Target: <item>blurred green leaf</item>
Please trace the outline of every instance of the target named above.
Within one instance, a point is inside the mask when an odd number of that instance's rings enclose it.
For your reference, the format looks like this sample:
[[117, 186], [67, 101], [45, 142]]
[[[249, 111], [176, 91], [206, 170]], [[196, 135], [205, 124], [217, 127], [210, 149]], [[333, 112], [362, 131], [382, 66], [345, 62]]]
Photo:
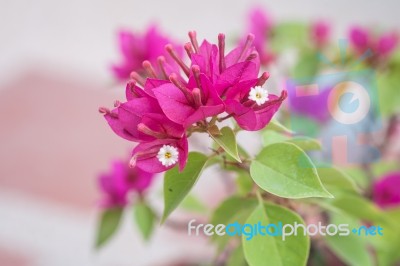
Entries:
[[293, 134], [294, 132], [283, 125], [277, 120], [276, 119], [272, 119], [267, 125], [265, 128], [265, 130], [269, 130], [274, 131], [281, 133], [283, 133], [289, 135]]
[[142, 202], [141, 202], [134, 204], [134, 214], [136, 222], [136, 223], [144, 239], [147, 240], [149, 239], [153, 231], [155, 222], [155, 215], [152, 209], [146, 204]]
[[350, 191], [355, 192], [359, 192], [360, 190], [355, 183], [350, 177], [340, 170], [336, 168], [330, 167], [317, 167], [317, 170], [320, 178], [324, 186], [331, 192], [336, 189]]
[[243, 249], [242, 245], [239, 245], [238, 247], [234, 249], [229, 258], [226, 264], [226, 266], [247, 266], [247, 263], [244, 257]]
[[240, 169], [236, 178], [236, 182], [238, 190], [238, 193], [242, 195], [246, 195], [252, 191], [253, 185], [254, 184], [250, 175], [247, 171], [241, 170]]
[[388, 222], [383, 215], [382, 211], [374, 204], [370, 201], [357, 194], [345, 192], [341, 192], [336, 194], [334, 199], [329, 199], [328, 202], [333, 206], [345, 212], [351, 217], [372, 222], [383, 223]]
[[[373, 266], [373, 258], [369, 252], [367, 244], [364, 239], [359, 236], [350, 233], [350, 234], [346, 236], [337, 234], [332, 236], [326, 235], [325, 240], [329, 248], [340, 258], [350, 266]], [[331, 218], [330, 223], [338, 225], [341, 224], [349, 224], [349, 231], [360, 226], [360, 224], [355, 220], [342, 215], [331, 214]]]
[[273, 28], [272, 37], [270, 40], [272, 50], [279, 53], [289, 48], [293, 48], [302, 49], [308, 45], [309, 36], [309, 32], [308, 27], [306, 24], [294, 22], [284, 22], [286, 23], [281, 23], [277, 25]]
[[292, 72], [292, 77], [298, 79], [308, 79], [312, 80], [316, 76], [319, 66], [319, 60], [316, 52], [311, 50], [312, 51], [307, 51], [300, 54], [298, 60], [298, 61], [294, 68]]
[[188, 211], [191, 211], [199, 213], [206, 213], [207, 211], [207, 209], [202, 202], [200, 202], [198, 198], [190, 194], [185, 197], [180, 206], [182, 208]]
[[99, 248], [103, 246], [106, 242], [110, 240], [117, 230], [120, 223], [123, 211], [123, 209], [121, 208], [116, 207], [114, 208], [106, 209], [102, 212], [99, 224], [98, 226], [96, 242], [96, 248]]
[[[210, 223], [215, 225], [218, 224], [227, 224], [235, 222], [244, 223], [252, 211], [257, 205], [257, 200], [253, 199], [249, 199], [243, 198], [236, 196], [234, 196], [227, 199], [220, 204], [214, 211], [210, 220]], [[227, 235], [219, 236], [212, 236], [212, 240], [217, 244], [219, 252], [221, 252], [227, 244], [232, 237]]]
[[382, 115], [385, 116], [389, 116], [394, 113], [400, 111], [400, 94], [398, 93], [400, 89], [400, 77], [399, 73], [400, 69], [399, 67], [398, 71], [392, 70], [385, 73], [380, 73], [377, 77], [377, 82], [379, 103], [379, 107]]

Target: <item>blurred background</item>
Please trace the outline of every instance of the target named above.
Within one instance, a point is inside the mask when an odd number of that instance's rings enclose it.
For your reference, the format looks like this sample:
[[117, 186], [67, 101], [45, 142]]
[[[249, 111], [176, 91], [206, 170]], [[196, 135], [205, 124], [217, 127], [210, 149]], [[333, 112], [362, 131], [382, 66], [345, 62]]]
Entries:
[[[245, 18], [247, 12], [253, 5], [259, 5], [268, 11], [274, 21], [286, 20], [309, 21], [323, 19], [332, 22], [334, 38], [344, 38], [349, 25], [356, 24], [389, 28], [400, 28], [398, 13], [400, 4], [397, 0], [375, 1], [329, 1], [295, 0], [247, 1], [210, 0], [196, 1], [157, 1], [153, 0], [101, 1], [0, 0], [0, 223], [0, 266], [41, 265], [45, 266], [70, 265], [165, 265], [165, 261], [177, 261], [184, 257], [200, 258], [211, 255], [212, 251], [205, 239], [193, 240], [168, 228], [159, 229], [150, 243], [144, 244], [130, 223], [130, 217], [125, 217], [123, 226], [111, 243], [100, 252], [95, 252], [93, 248], [96, 226], [98, 193], [95, 176], [108, 169], [110, 160], [128, 154], [132, 145], [114, 135], [97, 110], [99, 106], [110, 106], [114, 100], [122, 97], [124, 84], [117, 84], [110, 70], [110, 65], [119, 58], [116, 34], [118, 29], [124, 28], [142, 31], [152, 22], [157, 22], [163, 31], [184, 42], [188, 30], [197, 30], [199, 37], [215, 40], [218, 33], [223, 32], [235, 38], [246, 29]], [[209, 195], [201, 195], [213, 204], [212, 190]], [[206, 186], [210, 180], [206, 178], [200, 182], [199, 187]]]

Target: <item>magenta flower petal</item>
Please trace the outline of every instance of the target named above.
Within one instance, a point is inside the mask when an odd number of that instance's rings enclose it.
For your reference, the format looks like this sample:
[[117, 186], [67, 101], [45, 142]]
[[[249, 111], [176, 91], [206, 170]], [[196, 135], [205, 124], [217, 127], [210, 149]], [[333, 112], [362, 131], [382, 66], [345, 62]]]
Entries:
[[225, 101], [226, 107], [226, 111], [232, 115], [240, 127], [246, 130], [251, 131], [256, 131], [261, 129], [265, 127], [270, 121], [274, 115], [280, 107], [282, 102], [286, 99], [287, 95], [287, 91], [283, 91], [280, 97], [273, 95], [269, 95], [269, 100], [264, 104], [260, 106], [239, 103], [237, 100], [229, 99]]
[[124, 207], [128, 202], [128, 194], [130, 191], [134, 192], [141, 193], [149, 187], [151, 183], [152, 179], [154, 175], [150, 173], [144, 171], [137, 168], [129, 168], [128, 163], [120, 160], [115, 160], [112, 164], [112, 168], [110, 172], [105, 174], [100, 174], [98, 181], [99, 186], [104, 195], [104, 197], [101, 202], [101, 206], [105, 208], [118, 207]]
[[319, 46], [326, 44], [328, 42], [330, 33], [330, 26], [327, 22], [321, 21], [316, 21], [318, 22], [314, 22], [311, 26], [311, 37], [318, 47]]
[[247, 80], [257, 79], [257, 76], [259, 72], [259, 69], [255, 63], [250, 61], [246, 61], [232, 65], [223, 72], [218, 79], [216, 86], [219, 94], [224, 95], [227, 89], [234, 86], [240, 82]]
[[195, 109], [190, 105], [182, 92], [173, 84], [169, 83], [170, 84], [165, 84], [155, 89], [154, 88], [154, 93], [163, 111], [168, 118], [173, 121], [179, 124], [183, 125], [188, 117], [195, 112]]
[[[138, 34], [123, 30], [119, 32], [118, 41], [119, 39], [119, 46], [122, 58], [120, 62], [116, 64], [113, 64], [111, 68], [115, 76], [120, 80], [127, 80], [133, 70], [141, 75], [147, 76], [142, 64], [145, 60], [149, 61], [155, 68], [156, 73], [160, 75], [160, 71], [158, 68], [158, 57], [163, 56], [166, 61], [166, 68], [170, 73], [178, 71], [180, 70], [173, 60], [168, 57], [164, 47], [168, 44], [175, 44], [170, 39], [162, 34], [155, 25], [151, 25], [144, 34]], [[176, 51], [180, 56], [183, 51], [182, 49], [177, 49]]]
[[390, 32], [392, 33], [387, 33], [383, 35], [378, 39], [376, 48], [378, 53], [383, 56], [390, 54], [396, 47], [398, 43], [398, 36], [396, 33]]
[[148, 93], [138, 86], [137, 86], [135, 82], [129, 81], [126, 86], [126, 98], [128, 101], [132, 100], [136, 98], [148, 97], [149, 95]]
[[369, 48], [370, 37], [368, 32], [364, 29], [360, 27], [355, 27], [350, 30], [350, 41], [351, 43], [357, 51], [361, 53], [365, 51], [368, 47]]
[[266, 65], [272, 61], [275, 57], [268, 49], [268, 42], [270, 34], [272, 29], [273, 23], [271, 17], [260, 7], [256, 7], [251, 9], [248, 15], [248, 28], [247, 32], [254, 34], [255, 38], [253, 44], [259, 55], [260, 59], [262, 65]]
[[188, 148], [187, 139], [188, 138], [184, 137], [179, 140], [173, 139], [169, 139], [157, 140], [150, 142], [143, 142], [136, 146], [132, 153], [135, 162], [135, 166], [147, 172], [158, 173], [166, 171], [174, 167], [176, 165], [165, 166], [161, 163], [157, 157], [159, 150], [165, 145], [169, 145], [175, 147], [179, 152], [178, 162], [180, 169], [183, 169], [186, 164], [188, 155]]
[[378, 204], [379, 206], [383, 208], [400, 206], [400, 172], [393, 172], [382, 177], [373, 184], [373, 198], [374, 202]]
[[204, 40], [199, 48], [199, 52], [195, 54], [192, 55], [191, 60], [191, 66], [195, 65], [199, 66], [201, 73], [203, 73], [213, 81], [214, 81], [219, 73], [218, 64], [218, 48], [215, 44], [210, 44], [208, 41]]
[[165, 135], [165, 138], [177, 138], [177, 139], [181, 138], [184, 134], [185, 130], [182, 126], [182, 125], [176, 123], [166, 118], [164, 114], [160, 114], [150, 113], [152, 114], [147, 114], [143, 115], [141, 122], [141, 123], [145, 124], [148, 128], [155, 132], [158, 132]]
[[142, 140], [147, 141], [154, 139], [154, 138], [144, 134], [137, 129], [138, 124], [140, 123], [142, 118], [144, 114], [151, 113], [160, 113], [161, 111], [159, 106], [156, 100], [149, 98], [137, 98], [122, 104], [111, 112], [104, 115], [107, 121], [111, 128], [115, 133], [121, 137], [131, 141], [138, 141]]

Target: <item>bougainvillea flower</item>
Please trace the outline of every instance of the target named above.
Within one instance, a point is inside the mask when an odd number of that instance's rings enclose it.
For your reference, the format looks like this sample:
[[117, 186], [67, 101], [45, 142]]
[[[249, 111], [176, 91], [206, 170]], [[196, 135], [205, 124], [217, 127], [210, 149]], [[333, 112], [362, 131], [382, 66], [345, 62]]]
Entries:
[[[214, 44], [211, 44], [205, 39], [199, 47], [196, 36], [196, 32], [192, 31], [189, 35], [191, 42], [186, 44], [185, 48], [191, 60], [191, 66], [198, 66], [200, 72], [206, 75], [212, 83], [216, 85], [216, 88], [219, 94], [227, 88], [241, 81], [257, 78], [260, 67], [260, 60], [257, 52], [253, 44], [254, 38], [254, 34], [249, 34], [245, 42], [241, 44], [227, 54], [225, 54], [225, 34], [218, 34], [218, 46]], [[185, 71], [188, 72], [189, 68]]]
[[145, 114], [154, 113], [161, 113], [161, 110], [157, 102], [154, 98], [148, 97], [139, 98], [133, 99], [124, 103], [116, 102], [116, 108], [111, 111], [106, 108], [100, 108], [100, 112], [104, 113], [104, 116], [113, 131], [119, 136], [125, 139], [132, 141], [149, 141], [154, 139], [153, 137], [149, 136], [138, 130], [138, 126], [142, 119]]
[[183, 136], [185, 131], [183, 127], [167, 118], [162, 112], [156, 100], [150, 97], [145, 97], [141, 98], [136, 98], [124, 103], [119, 103], [115, 109], [111, 111], [106, 110], [104, 115], [110, 126], [115, 133], [121, 137], [131, 141], [151, 141], [156, 139], [179, 138]]
[[154, 141], [148, 142], [143, 142], [138, 145], [134, 149], [132, 153], [132, 158], [130, 164], [133, 167], [137, 167], [147, 172], [156, 173], [163, 172], [173, 167], [177, 164], [179, 165], [179, 169], [183, 170], [186, 164], [188, 156], [188, 144], [186, 136], [179, 139], [158, 139]]
[[[159, 57], [168, 55], [164, 49], [165, 45], [173, 43], [170, 39], [162, 34], [155, 25], [151, 25], [143, 35], [124, 30], [119, 31], [119, 46], [122, 57], [121, 62], [112, 66], [112, 71], [117, 78], [123, 81], [128, 79], [132, 71], [139, 73], [139, 75], [146, 76], [147, 73], [145, 68], [147, 63], [142, 62], [149, 62], [155, 65], [159, 65]], [[167, 63], [171, 63], [171, 67], [175, 70], [177, 69], [173, 62], [174, 61], [165, 56]], [[181, 54], [182, 50], [178, 48], [178, 53]]]
[[379, 206], [383, 208], [400, 206], [400, 172], [393, 172], [382, 177], [374, 183], [373, 188], [373, 198], [374, 202], [378, 204]]
[[314, 43], [315, 43], [317, 47], [320, 47], [324, 45], [329, 41], [330, 33], [330, 28], [329, 24], [323, 21], [317, 21], [313, 23], [312, 22], [310, 33], [311, 33], [311, 37]]
[[353, 47], [357, 53], [361, 54], [365, 53], [369, 49], [371, 49], [375, 57], [383, 57], [388, 56], [394, 51], [398, 44], [398, 36], [396, 33], [392, 32], [385, 33], [379, 36], [377, 36], [371, 33], [366, 29], [359, 27], [353, 27], [350, 31], [349, 35], [350, 41]]
[[209, 117], [217, 115], [224, 112], [224, 105], [217, 93], [214, 86], [205, 74], [200, 74], [200, 70], [198, 66], [194, 65], [192, 69], [193, 74], [190, 78], [186, 86], [182, 83], [174, 75], [170, 76], [171, 82], [160, 86], [153, 90], [156, 97], [165, 115], [171, 120], [182, 125], [186, 128], [197, 122], [201, 121]]
[[228, 91], [226, 101], [225, 99], [226, 110], [236, 121], [241, 128], [245, 130], [254, 131], [262, 129], [269, 123], [273, 116], [278, 110], [282, 102], [287, 98], [287, 92], [283, 90], [280, 97], [269, 93], [263, 86], [268, 77], [265, 73], [258, 79], [242, 82], [238, 84]]
[[105, 173], [100, 175], [98, 180], [99, 186], [101, 190], [104, 194], [104, 198], [101, 202], [101, 206], [105, 208], [118, 207], [124, 207], [128, 202], [128, 193], [130, 192], [143, 193], [150, 185], [153, 177], [152, 173], [145, 172], [138, 168], [130, 168], [127, 162], [119, 160], [115, 160], [112, 164], [112, 168], [109, 173]]
[[254, 44], [255, 48], [259, 54], [260, 60], [262, 65], [267, 65], [275, 58], [274, 54], [269, 51], [268, 46], [268, 41], [273, 25], [272, 21], [269, 15], [260, 7], [256, 7], [251, 9], [248, 15], [248, 31], [246, 32], [250, 32], [255, 35]]

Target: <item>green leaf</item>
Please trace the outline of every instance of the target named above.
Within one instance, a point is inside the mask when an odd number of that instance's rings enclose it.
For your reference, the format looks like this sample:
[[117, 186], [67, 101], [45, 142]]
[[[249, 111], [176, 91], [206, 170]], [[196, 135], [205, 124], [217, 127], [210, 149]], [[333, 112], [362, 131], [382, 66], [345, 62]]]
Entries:
[[282, 133], [290, 135], [292, 135], [294, 132], [283, 125], [278, 121], [275, 119], [274, 119], [270, 121], [265, 128], [265, 130], [269, 130], [279, 132], [277, 133]]
[[[306, 265], [309, 252], [310, 242], [309, 237], [302, 234], [287, 236], [283, 241], [281, 236], [268, 236], [257, 234], [251, 240], [246, 240], [247, 236], [243, 234], [242, 241], [245, 257], [250, 266], [267, 266], [271, 265], [278, 266], [299, 266]], [[269, 204], [265, 203], [264, 205], [259, 205], [247, 219], [246, 224], [260, 224], [264, 225], [281, 223], [284, 224], [304, 224], [303, 220], [295, 213], [287, 209], [277, 205]]]
[[238, 153], [238, 149], [235, 135], [233, 131], [230, 127], [223, 127], [220, 131], [222, 135], [214, 135], [210, 134], [214, 141], [220, 145], [226, 152], [236, 160], [241, 163], [241, 160]]
[[377, 162], [372, 164], [372, 168], [373, 176], [378, 177], [380, 177], [390, 172], [393, 172], [398, 170], [398, 162], [394, 161], [386, 162], [388, 161], [379, 161]]
[[316, 169], [307, 154], [295, 145], [290, 143], [277, 143], [265, 147], [251, 164], [250, 169], [251, 176], [257, 185], [266, 191], [278, 196], [288, 198], [326, 197], [333, 197], [323, 186], [320, 180]]
[[241, 170], [242, 171], [238, 171], [238, 174], [236, 178], [236, 184], [238, 189], [238, 193], [242, 195], [247, 195], [252, 189], [254, 184], [249, 173], [247, 171]]
[[341, 168], [343, 172], [347, 175], [353, 180], [355, 181], [355, 182], [360, 188], [364, 189], [368, 189], [370, 182], [369, 178], [363, 170], [358, 167], [353, 167], [349, 168]]
[[203, 205], [203, 203], [199, 201], [199, 199], [194, 196], [190, 194], [185, 197], [180, 206], [182, 208], [188, 211], [190, 211], [200, 213], [205, 213], [207, 212], [207, 208]]
[[286, 141], [286, 142], [294, 144], [300, 148], [305, 151], [314, 150], [321, 150], [322, 147], [321, 146], [320, 142], [315, 139], [310, 138], [306, 137], [297, 137]]
[[[243, 198], [236, 196], [234, 196], [227, 199], [220, 204], [214, 211], [210, 220], [210, 223], [215, 225], [218, 224], [227, 224], [235, 222], [244, 223], [252, 211], [257, 205], [257, 200], [253, 199], [249, 199]], [[228, 235], [218, 236], [213, 235], [212, 240], [218, 245], [218, 251], [221, 252], [227, 244], [232, 238]]]
[[370, 243], [375, 246], [378, 261], [380, 266], [390, 266], [394, 265], [400, 261], [400, 254], [398, 251], [398, 247], [400, 247], [400, 223], [399, 225], [400, 217], [400, 208], [392, 208], [385, 211], [384, 215], [385, 215], [391, 223], [390, 225], [383, 225], [384, 233], [380, 240], [380, 243], [374, 241]]
[[110, 240], [117, 230], [122, 216], [123, 210], [123, 208], [119, 208], [115, 207], [117, 208], [112, 208], [104, 210], [101, 215], [100, 222], [98, 226], [96, 244], [96, 248], [99, 248], [103, 246], [106, 242]]
[[239, 245], [238, 247], [234, 249], [232, 253], [231, 253], [227, 262], [226, 266], [245, 266], [247, 265], [246, 261], [244, 257], [243, 249], [242, 245]]
[[336, 168], [328, 167], [318, 167], [317, 170], [320, 178], [325, 187], [330, 191], [334, 190], [335, 189], [343, 190], [355, 192], [359, 192], [360, 190], [352, 179], [346, 174], [340, 170]]
[[137, 225], [144, 239], [147, 240], [149, 239], [153, 231], [155, 222], [155, 215], [153, 211], [147, 204], [143, 203], [137, 203], [134, 207], [134, 214], [136, 222]]
[[305, 151], [312, 150], [319, 150], [322, 148], [320, 143], [318, 140], [303, 136], [299, 137], [290, 138], [275, 131], [269, 130], [264, 130], [262, 134], [262, 141], [264, 146], [266, 146], [277, 143], [282, 142], [286, 142], [294, 144], [300, 148]]
[[295, 22], [284, 22], [286, 23], [281, 23], [275, 26], [273, 30], [273, 35], [271, 39], [271, 47], [273, 51], [280, 52], [288, 48], [296, 47], [295, 48], [303, 47], [307, 45], [309, 31], [306, 24], [302, 24]]
[[267, 146], [273, 144], [281, 142], [284, 142], [290, 139], [287, 136], [283, 135], [278, 132], [270, 130], [264, 130], [262, 133], [262, 140], [263, 146]]
[[387, 221], [383, 214], [381, 210], [371, 202], [359, 195], [352, 193], [342, 192], [336, 194], [334, 199], [329, 199], [328, 202], [333, 206], [345, 212], [350, 216], [358, 219], [365, 220], [373, 222], [382, 223], [382, 222], [386, 223]]
[[[335, 235], [331, 236], [327, 235], [324, 239], [332, 251], [340, 258], [349, 265], [354, 266], [372, 266], [373, 259], [368, 250], [367, 244], [365, 240], [359, 236], [350, 233], [349, 235], [345, 236]], [[341, 224], [349, 224], [349, 229], [356, 228], [361, 225], [354, 220], [343, 216], [331, 215], [331, 223], [336, 225]]]
[[166, 172], [164, 179], [164, 211], [161, 223], [163, 223], [173, 210], [177, 207], [190, 191], [198, 179], [202, 172], [204, 168], [208, 158], [203, 154], [196, 152], [189, 153], [188, 161], [185, 168], [182, 172], [179, 172], [178, 168], [176, 167]]
[[303, 78], [312, 79], [314, 78], [318, 70], [319, 62], [319, 60], [315, 51], [306, 51], [300, 55], [300, 57], [296, 65], [293, 70], [292, 74], [294, 78], [298, 78], [303, 79]]
[[400, 70], [399, 67], [398, 71], [392, 70], [388, 72], [380, 74], [377, 78], [379, 106], [382, 116], [389, 116], [394, 113], [398, 112], [400, 109], [400, 96], [397, 94], [400, 82], [400, 77], [398, 74]]

